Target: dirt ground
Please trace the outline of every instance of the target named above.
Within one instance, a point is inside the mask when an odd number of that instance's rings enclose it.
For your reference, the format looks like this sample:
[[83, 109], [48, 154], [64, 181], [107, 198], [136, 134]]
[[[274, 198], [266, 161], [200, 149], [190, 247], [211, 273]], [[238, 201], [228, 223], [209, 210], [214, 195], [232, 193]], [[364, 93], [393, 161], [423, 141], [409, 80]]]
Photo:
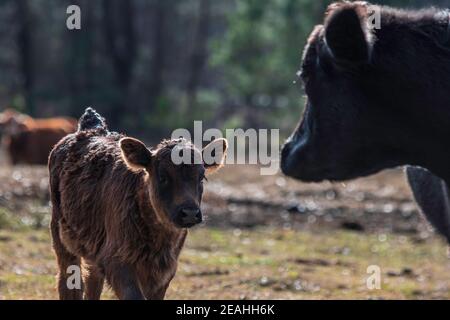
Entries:
[[[433, 232], [418, 212], [405, 181], [402, 170], [391, 170], [375, 176], [346, 183], [303, 184], [280, 176], [261, 176], [257, 166], [229, 166], [206, 182], [203, 209], [207, 222], [191, 231], [180, 261], [178, 272], [168, 291], [167, 299], [450, 299], [450, 261], [447, 256], [447, 247], [443, 240]], [[55, 260], [51, 248], [48, 227], [50, 210], [49, 205], [47, 172], [45, 167], [11, 167], [4, 165], [0, 170], [0, 299], [57, 299], [55, 287]], [[369, 289], [367, 283], [369, 265], [380, 269], [381, 289]], [[104, 299], [115, 298], [107, 288], [103, 295]]]

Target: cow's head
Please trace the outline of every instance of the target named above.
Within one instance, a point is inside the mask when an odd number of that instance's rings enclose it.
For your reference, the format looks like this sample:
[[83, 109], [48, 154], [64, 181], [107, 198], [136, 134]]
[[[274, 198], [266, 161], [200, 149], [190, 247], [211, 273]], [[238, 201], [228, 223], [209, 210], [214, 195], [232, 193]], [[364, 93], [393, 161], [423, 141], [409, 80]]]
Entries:
[[[213, 141], [200, 152], [193, 144], [184, 139], [166, 140], [159, 144], [154, 150], [150, 150], [139, 140], [132, 138], [122, 138], [119, 143], [125, 163], [132, 170], [144, 170], [148, 172], [147, 186], [154, 211], [160, 221], [174, 225], [179, 228], [188, 228], [200, 223], [203, 219], [200, 207], [203, 191], [203, 182], [207, 175], [218, 170], [223, 166], [228, 142], [224, 139], [217, 139]], [[174, 162], [173, 153], [188, 155], [188, 161], [178, 163]]]
[[[282, 149], [281, 169], [287, 175], [306, 181], [337, 180], [345, 180], [376, 173], [382, 169], [413, 162], [405, 145], [413, 144], [411, 134], [414, 130], [407, 118], [424, 107], [419, 105], [424, 102], [426, 81], [413, 74], [414, 66], [408, 64], [416, 60], [416, 67], [422, 74], [425, 67], [417, 55], [426, 52], [427, 48], [413, 47], [410, 33], [403, 21], [383, 29], [377, 30], [368, 27], [368, 4], [359, 2], [351, 3], [345, 2], [331, 5], [326, 14], [324, 25], [316, 26], [309, 38], [304, 51], [300, 76], [304, 84], [307, 99], [304, 114], [298, 126]], [[389, 17], [385, 16], [381, 23], [389, 23]], [[380, 46], [378, 36], [384, 37]]]
[[16, 111], [12, 109], [7, 109], [0, 114], [0, 133], [11, 136], [16, 135], [21, 132], [27, 130], [26, 122], [29, 118], [29, 117]]

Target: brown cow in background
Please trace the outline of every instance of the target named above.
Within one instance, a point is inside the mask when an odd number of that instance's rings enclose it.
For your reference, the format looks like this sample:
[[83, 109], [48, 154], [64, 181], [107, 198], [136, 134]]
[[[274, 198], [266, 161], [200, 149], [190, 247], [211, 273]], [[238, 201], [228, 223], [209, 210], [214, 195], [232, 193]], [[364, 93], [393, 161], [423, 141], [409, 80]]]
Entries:
[[13, 165], [20, 164], [47, 164], [48, 156], [54, 145], [65, 136], [76, 131], [77, 127], [77, 123], [76, 119], [63, 117], [36, 119], [11, 109], [7, 109], [2, 113], [0, 113], [0, 130], [2, 134], [2, 147], [6, 150]]

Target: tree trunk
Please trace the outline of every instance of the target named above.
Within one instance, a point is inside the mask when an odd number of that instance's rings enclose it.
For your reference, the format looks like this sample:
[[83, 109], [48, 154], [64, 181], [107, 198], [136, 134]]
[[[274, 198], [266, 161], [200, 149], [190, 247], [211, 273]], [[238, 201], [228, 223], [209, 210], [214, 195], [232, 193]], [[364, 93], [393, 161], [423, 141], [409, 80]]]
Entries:
[[188, 100], [188, 107], [191, 111], [196, 102], [196, 95], [201, 79], [201, 75], [208, 57], [207, 47], [210, 21], [210, 4], [209, 0], [200, 0], [199, 7], [198, 18], [191, 52], [188, 77], [186, 89]]
[[22, 85], [24, 93], [26, 106], [27, 110], [31, 115], [35, 115], [34, 92], [35, 72], [33, 62], [33, 49], [32, 36], [31, 32], [33, 27], [33, 19], [29, 2], [28, 0], [16, 0], [16, 12], [19, 28], [16, 41], [19, 49], [18, 55], [20, 60], [20, 65], [22, 81]]
[[133, 70], [136, 59], [136, 41], [134, 25], [135, 13], [133, 0], [103, 0], [103, 27], [106, 46], [113, 64], [118, 95], [117, 100], [111, 105], [112, 109], [110, 113], [110, 117], [112, 125], [118, 125], [120, 115], [126, 107], [128, 99], [128, 94], [130, 86], [132, 82]]
[[93, 12], [95, 9], [93, 2], [89, 0], [77, 0], [72, 3], [82, 8], [82, 26], [81, 30], [72, 31], [67, 29], [67, 38], [70, 39], [70, 51], [68, 54], [69, 58], [67, 64], [71, 102], [69, 114], [78, 118], [80, 109], [92, 104], [91, 98], [94, 90], [93, 71], [94, 73], [93, 53], [94, 55], [93, 42], [97, 31], [93, 28], [94, 22], [94, 17]]
[[161, 96], [164, 87], [163, 84], [163, 73], [165, 65], [166, 48], [165, 39], [166, 31], [167, 9], [168, 6], [167, 1], [162, 1], [156, 0], [154, 3], [153, 46], [152, 44], [153, 52], [151, 67], [151, 77], [149, 87], [149, 98], [150, 108], [154, 108], [158, 102], [158, 100]]

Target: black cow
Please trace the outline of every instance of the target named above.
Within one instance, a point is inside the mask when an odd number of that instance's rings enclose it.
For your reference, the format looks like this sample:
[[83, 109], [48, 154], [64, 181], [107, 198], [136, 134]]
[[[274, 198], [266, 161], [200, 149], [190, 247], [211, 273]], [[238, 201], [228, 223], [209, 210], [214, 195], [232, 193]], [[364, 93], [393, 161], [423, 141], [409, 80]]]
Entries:
[[[281, 169], [285, 174], [304, 181], [345, 180], [372, 174], [383, 169], [406, 165], [426, 168], [430, 171], [417, 168], [408, 169], [409, 180], [419, 204], [435, 227], [450, 239], [448, 204], [448, 186], [450, 182], [450, 150], [447, 146], [450, 133], [450, 12], [433, 8], [416, 11], [408, 11], [372, 5], [362, 2], [341, 2], [330, 5], [326, 13], [324, 24], [316, 27], [310, 36], [305, 48], [300, 75], [304, 83], [307, 101], [302, 121], [282, 149]], [[373, 28], [370, 23], [374, 12], [380, 16], [380, 28]], [[443, 178], [444, 185], [437, 176]]]

